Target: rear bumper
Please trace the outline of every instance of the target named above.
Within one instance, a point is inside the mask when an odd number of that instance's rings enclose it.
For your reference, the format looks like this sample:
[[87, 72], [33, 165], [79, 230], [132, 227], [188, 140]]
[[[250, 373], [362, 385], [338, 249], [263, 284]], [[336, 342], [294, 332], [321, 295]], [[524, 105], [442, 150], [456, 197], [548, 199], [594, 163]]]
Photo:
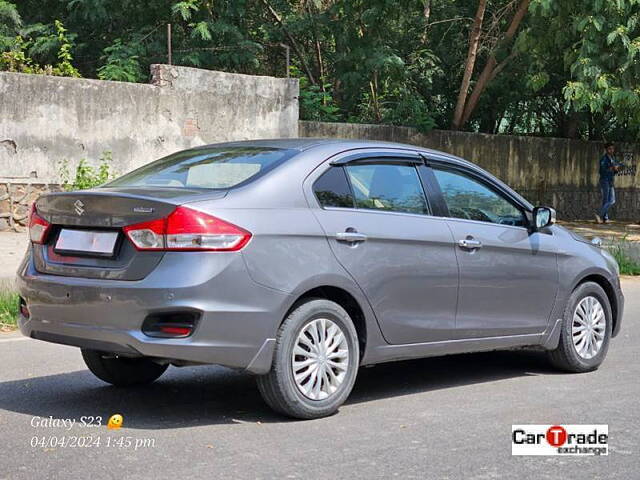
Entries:
[[[260, 286], [250, 279], [242, 257], [235, 253], [183, 252], [176, 254], [167, 254], [151, 274], [141, 281], [102, 280], [50, 275], [37, 272], [30, 257], [26, 258], [18, 273], [18, 288], [30, 311], [30, 318], [19, 318], [20, 330], [25, 336], [51, 342], [128, 355], [156, 357], [173, 361], [215, 364], [241, 369], [258, 374], [265, 373], [270, 369], [276, 332], [290, 301], [289, 295]], [[153, 338], [142, 333], [142, 323], [148, 314], [163, 311], [178, 311], [182, 309], [199, 310], [201, 317], [192, 335], [186, 338]]]

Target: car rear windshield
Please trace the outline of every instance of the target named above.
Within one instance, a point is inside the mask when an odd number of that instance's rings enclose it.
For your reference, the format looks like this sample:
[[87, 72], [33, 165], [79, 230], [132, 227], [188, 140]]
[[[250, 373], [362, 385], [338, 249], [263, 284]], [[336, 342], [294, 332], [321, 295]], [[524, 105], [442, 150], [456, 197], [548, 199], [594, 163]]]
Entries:
[[249, 181], [275, 167], [294, 155], [298, 150], [288, 149], [257, 147], [214, 147], [179, 152], [153, 162], [129, 173], [103, 186], [118, 187], [152, 186], [220, 189], [227, 189]]

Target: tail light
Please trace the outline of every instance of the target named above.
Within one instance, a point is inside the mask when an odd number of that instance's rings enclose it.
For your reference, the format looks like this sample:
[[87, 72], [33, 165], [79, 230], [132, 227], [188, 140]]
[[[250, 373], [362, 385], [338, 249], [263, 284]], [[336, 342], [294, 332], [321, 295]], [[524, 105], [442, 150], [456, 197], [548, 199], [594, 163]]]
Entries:
[[29, 219], [29, 231], [30, 239], [33, 243], [40, 244], [45, 243], [48, 233], [51, 228], [51, 224], [39, 215], [36, 208], [35, 203], [33, 203], [31, 207]]
[[177, 208], [166, 218], [136, 224], [124, 227], [124, 232], [138, 250], [165, 250], [188, 251], [237, 251], [243, 248], [251, 238], [251, 233], [237, 226], [202, 212], [183, 206]]

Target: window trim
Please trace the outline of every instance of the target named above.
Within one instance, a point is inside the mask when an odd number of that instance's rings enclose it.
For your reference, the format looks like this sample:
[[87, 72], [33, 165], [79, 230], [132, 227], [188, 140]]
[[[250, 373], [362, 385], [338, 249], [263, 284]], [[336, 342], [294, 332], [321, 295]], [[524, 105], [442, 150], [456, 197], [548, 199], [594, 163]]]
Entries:
[[[434, 211], [431, 198], [423, 177], [422, 169], [425, 168], [426, 158], [424, 155], [417, 152], [400, 152], [396, 153], [388, 152], [363, 152], [343, 157], [336, 160], [326, 162], [324, 165], [328, 165], [313, 181], [311, 185], [311, 192], [319, 207], [324, 210], [360, 211], [367, 212], [376, 212], [380, 213], [408, 215], [424, 217], [440, 217]], [[375, 164], [396, 166], [401, 165], [409, 166], [414, 168], [426, 205], [426, 213], [421, 213], [405, 212], [393, 210], [376, 209], [357, 207], [356, 198], [351, 180], [345, 167], [352, 165], [377, 165]], [[323, 206], [315, 192], [315, 184], [330, 168], [341, 168], [345, 176], [350, 190], [354, 205], [352, 208], [348, 207], [341, 207]]]
[[[469, 168], [435, 159], [430, 159], [428, 169], [437, 186], [433, 193], [439, 197], [438, 202], [443, 210], [443, 216], [448, 219], [469, 222], [476, 222], [485, 225], [494, 225], [502, 227], [506, 227], [530, 230], [531, 226], [531, 221], [528, 214], [529, 209], [522, 205], [513, 195], [484, 175]], [[501, 197], [515, 208], [520, 211], [525, 221], [524, 226], [502, 224], [477, 220], [454, 217], [450, 215], [449, 209], [439, 183], [435, 174], [435, 170], [447, 171], [451, 171], [467, 177], [479, 183], [484, 186], [495, 194]]]
[[439, 217], [448, 217], [448, 209], [438, 182], [432, 169], [428, 165], [424, 165], [418, 168], [418, 172], [430, 207], [431, 215]]
[[360, 152], [337, 159], [329, 162], [331, 166], [345, 166], [349, 164], [373, 164], [377, 163], [392, 164], [404, 164], [425, 165], [425, 158], [416, 152], [400, 152], [396, 153], [384, 152]]
[[[321, 209], [333, 209], [338, 208], [347, 210], [352, 209], [357, 209], [356, 205], [355, 198], [351, 184], [350, 180], [343, 166], [339, 165], [330, 165], [328, 169], [323, 170], [318, 176], [311, 184], [311, 191], [313, 195]], [[348, 188], [351, 195], [352, 203], [352, 207], [345, 207], [327, 206], [323, 205], [321, 201], [316, 192], [316, 184], [320, 181], [322, 177], [328, 173], [332, 169], [339, 169], [344, 177]]]

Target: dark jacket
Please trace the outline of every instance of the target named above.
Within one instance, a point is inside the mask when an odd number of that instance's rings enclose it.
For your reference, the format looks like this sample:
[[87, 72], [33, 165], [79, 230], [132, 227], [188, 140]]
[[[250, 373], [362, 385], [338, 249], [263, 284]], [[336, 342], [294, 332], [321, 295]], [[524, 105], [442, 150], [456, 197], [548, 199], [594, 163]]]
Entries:
[[612, 184], [614, 183], [615, 171], [611, 168], [617, 165], [613, 158], [606, 154], [600, 159], [599, 173], [601, 182], [604, 181], [610, 182]]

